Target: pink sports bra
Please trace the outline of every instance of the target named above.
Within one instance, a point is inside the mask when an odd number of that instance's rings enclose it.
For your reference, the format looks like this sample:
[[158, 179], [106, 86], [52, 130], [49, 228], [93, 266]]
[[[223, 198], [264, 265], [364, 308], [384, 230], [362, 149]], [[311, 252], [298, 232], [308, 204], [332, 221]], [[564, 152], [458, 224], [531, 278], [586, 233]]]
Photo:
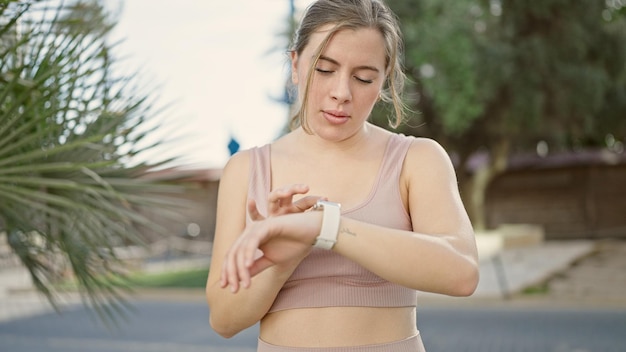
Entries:
[[[314, 248], [310, 254], [304, 259], [279, 292], [269, 312], [298, 308], [343, 306], [398, 307], [416, 306], [417, 291], [390, 282], [381, 278], [358, 264], [332, 251]], [[415, 138], [398, 134], [392, 134], [388, 141], [376, 182], [365, 201], [356, 207], [342, 211], [342, 215], [357, 220], [382, 226], [412, 231], [410, 217], [403, 205], [399, 189], [400, 175], [404, 159], [410, 145]], [[270, 144], [251, 149], [251, 164], [248, 196], [256, 201], [261, 214], [267, 214], [267, 197], [271, 189], [271, 177]]]

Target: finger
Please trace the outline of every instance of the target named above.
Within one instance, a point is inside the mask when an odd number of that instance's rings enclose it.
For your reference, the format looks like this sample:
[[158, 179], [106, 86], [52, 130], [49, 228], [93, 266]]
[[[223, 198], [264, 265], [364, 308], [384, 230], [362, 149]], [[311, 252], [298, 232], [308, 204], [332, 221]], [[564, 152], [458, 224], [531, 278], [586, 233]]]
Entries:
[[[236, 260], [238, 278], [240, 283], [243, 288], [248, 288], [251, 283], [251, 277], [249, 272], [249, 268], [255, 258], [254, 255], [261, 250], [258, 249], [258, 239], [256, 235], [256, 231], [249, 229], [255, 229], [260, 227], [257, 225], [247, 229], [239, 238], [237, 250], [235, 254]], [[251, 252], [253, 253], [252, 257], [248, 254]]]
[[226, 260], [225, 260], [222, 265], [219, 283], [220, 287], [220, 288], [224, 288], [228, 285], [227, 274], [226, 268], [227, 266]]
[[256, 259], [263, 255], [262, 251], [258, 248], [260, 243], [258, 238], [252, 237], [246, 244], [243, 251], [243, 264], [246, 269], [246, 276], [250, 277], [249, 269], [253, 264]]
[[282, 205], [291, 205], [293, 196], [297, 194], [305, 194], [309, 191], [309, 187], [304, 184], [293, 184], [286, 187], [276, 190], [279, 197], [284, 204]]
[[247, 204], [248, 208], [248, 212], [250, 216], [253, 221], [259, 221], [265, 219], [259, 212], [257, 207], [256, 202], [254, 199], [250, 199]]
[[253, 277], [257, 275], [266, 269], [275, 264], [265, 257], [261, 257], [254, 261], [254, 263], [249, 267], [250, 276]]
[[249, 232], [245, 242], [241, 247], [243, 255], [243, 264], [245, 268], [245, 272], [240, 272], [240, 278], [241, 278], [243, 287], [248, 288], [251, 283], [251, 279], [253, 276], [250, 271], [250, 266], [251, 268], [258, 259], [264, 257], [264, 253], [259, 247], [264, 238], [266, 241], [268, 236], [270, 227], [268, 222], [272, 222], [271, 218], [261, 222], [257, 223], [252, 227], [253, 231]]
[[289, 213], [292, 207], [292, 200], [294, 195], [299, 194], [304, 194], [309, 191], [309, 186], [302, 184], [293, 184], [288, 186], [277, 189], [271, 192], [268, 198], [269, 204], [269, 214], [274, 215], [279, 215]]
[[225, 275], [227, 283], [226, 286], [230, 286], [231, 293], [236, 293], [239, 289], [239, 282], [240, 282], [237, 270], [236, 259], [236, 254], [239, 247], [239, 240], [233, 246], [226, 256], [224, 265], [225, 271]]
[[278, 215], [280, 210], [281, 204], [281, 198], [280, 198], [276, 191], [272, 191], [268, 197], [268, 214], [266, 215], [271, 216]]
[[238, 290], [238, 284], [239, 280], [233, 272], [233, 266], [229, 264], [231, 261], [230, 256], [228, 256], [225, 261], [223, 265], [223, 272], [222, 276], [223, 278], [223, 282], [221, 285], [222, 288], [225, 288], [229, 286], [232, 293], [236, 293]]
[[238, 279], [241, 287], [246, 288], [250, 287], [250, 276], [248, 270], [248, 266], [246, 263], [246, 247], [244, 246], [238, 250], [236, 257], [237, 269]]
[[325, 200], [326, 198], [327, 197], [313, 196], [306, 196], [293, 203], [294, 211], [295, 212], [303, 212], [309, 209], [314, 206], [317, 202], [319, 200]]
[[300, 194], [304, 194], [308, 192], [309, 190], [309, 186], [305, 184], [292, 184], [292, 185], [288, 187], [288, 192], [292, 194], [290, 195]]
[[220, 280], [220, 287], [222, 288], [226, 288], [229, 284], [229, 260], [231, 252], [230, 250], [225, 256], [221, 267]]

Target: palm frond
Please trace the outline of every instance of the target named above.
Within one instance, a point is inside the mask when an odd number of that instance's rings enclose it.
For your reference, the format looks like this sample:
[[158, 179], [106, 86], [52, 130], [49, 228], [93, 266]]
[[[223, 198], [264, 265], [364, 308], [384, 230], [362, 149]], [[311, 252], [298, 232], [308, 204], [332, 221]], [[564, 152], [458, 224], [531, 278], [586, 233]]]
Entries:
[[133, 163], [133, 156], [149, 151], [159, 146], [159, 142], [145, 143], [157, 127], [146, 127], [146, 123], [164, 111], [153, 106], [149, 95], [139, 94], [133, 85], [134, 76], [117, 76], [108, 35], [115, 25], [97, 1], [19, 1], [0, 8], [3, 23], [0, 27], [0, 235], [4, 234], [10, 246], [30, 273], [36, 287], [54, 303], [58, 293], [56, 283], [68, 268], [78, 284], [84, 300], [105, 321], [112, 322], [126, 309], [125, 298], [129, 292], [125, 264], [115, 249], [120, 246], [145, 243], [145, 231], [164, 235], [164, 230], [144, 216], [141, 210], [145, 207], [163, 209], [163, 216], [175, 219], [177, 206], [170, 196], [180, 193], [180, 187], [140, 177], [147, 170], [171, 160]]

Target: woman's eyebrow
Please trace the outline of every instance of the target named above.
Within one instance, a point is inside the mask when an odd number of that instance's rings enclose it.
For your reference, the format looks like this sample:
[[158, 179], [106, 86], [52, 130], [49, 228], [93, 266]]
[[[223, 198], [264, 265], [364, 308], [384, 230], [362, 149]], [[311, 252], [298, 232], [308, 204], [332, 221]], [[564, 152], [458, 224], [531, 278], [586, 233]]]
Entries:
[[[357, 67], [356, 66], [355, 70], [369, 70], [373, 71], [377, 73], [381, 71], [377, 68], [373, 66], [366, 65], [362, 65]], [[330, 62], [330, 63], [335, 65], [340, 66], [339, 62], [329, 57], [322, 55], [319, 58], [319, 60], [322, 60]]]

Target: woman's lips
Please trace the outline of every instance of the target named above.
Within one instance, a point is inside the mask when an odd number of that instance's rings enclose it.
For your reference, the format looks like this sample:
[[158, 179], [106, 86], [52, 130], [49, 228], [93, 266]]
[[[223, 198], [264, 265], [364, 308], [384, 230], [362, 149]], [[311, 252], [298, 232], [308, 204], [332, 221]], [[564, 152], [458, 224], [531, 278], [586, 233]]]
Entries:
[[340, 124], [344, 123], [348, 121], [350, 117], [347, 113], [341, 111], [329, 110], [326, 110], [322, 111], [324, 116], [326, 120], [332, 124]]

